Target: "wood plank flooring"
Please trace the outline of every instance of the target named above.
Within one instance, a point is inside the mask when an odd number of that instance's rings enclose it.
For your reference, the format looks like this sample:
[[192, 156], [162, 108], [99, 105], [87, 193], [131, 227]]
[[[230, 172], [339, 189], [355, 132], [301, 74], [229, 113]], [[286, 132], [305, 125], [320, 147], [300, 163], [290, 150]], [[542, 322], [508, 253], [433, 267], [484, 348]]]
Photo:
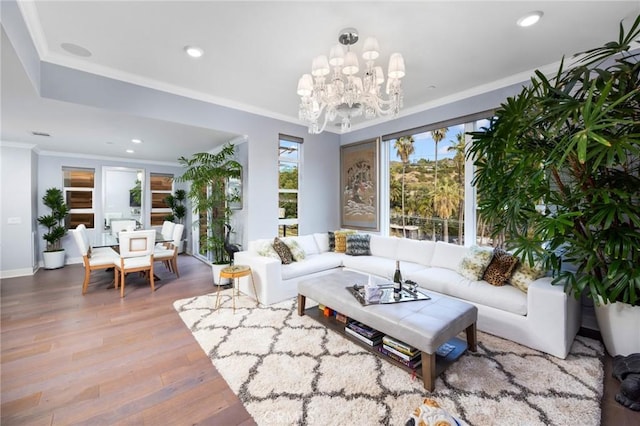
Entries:
[[162, 424], [253, 425], [254, 421], [224, 381], [177, 314], [172, 305], [174, 300], [214, 292], [210, 267], [188, 255], [181, 255], [178, 260], [181, 276], [178, 280], [160, 264], [156, 264], [156, 274], [162, 279], [156, 282], [156, 292], [152, 294], [148, 283], [133, 274], [127, 277], [126, 295], [122, 300], [114, 289], [109, 289], [113, 274], [102, 271], [93, 272], [89, 290], [85, 296], [81, 296], [82, 265], [71, 265], [59, 270], [39, 270], [35, 276], [2, 280], [1, 288], [1, 425], [64, 425], [73, 424], [114, 425], [119, 424], [158, 425]]
[[[107, 289], [113, 275], [102, 271], [94, 271], [87, 295], [81, 296], [82, 265], [69, 265], [59, 270], [40, 270], [34, 276], [6, 279], [1, 282], [1, 425], [67, 425], [71, 424], [116, 425], [124, 424], [139, 425], [251, 425], [256, 424], [201, 349], [172, 306], [173, 301], [215, 291], [209, 266], [188, 255], [181, 255], [178, 259], [181, 277], [177, 279], [160, 264], [156, 265], [156, 274], [162, 279], [156, 283], [156, 292], [152, 294], [148, 284], [134, 276], [127, 277], [126, 297], [122, 300], [114, 289]], [[611, 377], [611, 358], [605, 358], [605, 372], [602, 425], [630, 426], [640, 424], [640, 415], [619, 405], [614, 398], [620, 384]]]

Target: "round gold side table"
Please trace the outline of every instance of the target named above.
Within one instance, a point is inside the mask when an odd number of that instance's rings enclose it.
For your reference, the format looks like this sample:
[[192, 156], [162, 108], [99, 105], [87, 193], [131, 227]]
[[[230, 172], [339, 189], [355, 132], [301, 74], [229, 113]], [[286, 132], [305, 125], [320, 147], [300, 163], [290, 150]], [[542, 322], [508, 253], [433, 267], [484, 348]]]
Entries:
[[[248, 276], [250, 277], [257, 304], [258, 307], [260, 303], [259, 301], [251, 268], [247, 265], [231, 265], [220, 270], [218, 283], [220, 283], [222, 278], [226, 278], [231, 279], [232, 285], [232, 297], [233, 311], [235, 314], [235, 297], [240, 295], [239, 286], [239, 282], [240, 278]], [[215, 309], [218, 309], [220, 304], [220, 288], [218, 290]]]

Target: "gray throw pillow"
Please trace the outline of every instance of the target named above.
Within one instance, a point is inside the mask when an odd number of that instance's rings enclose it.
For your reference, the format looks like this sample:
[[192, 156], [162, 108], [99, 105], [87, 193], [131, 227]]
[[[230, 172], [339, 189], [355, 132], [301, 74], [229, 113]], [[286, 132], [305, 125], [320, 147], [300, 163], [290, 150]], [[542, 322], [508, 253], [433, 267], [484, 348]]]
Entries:
[[346, 237], [346, 249], [345, 253], [348, 255], [357, 256], [371, 255], [370, 246], [370, 234], [347, 234]]

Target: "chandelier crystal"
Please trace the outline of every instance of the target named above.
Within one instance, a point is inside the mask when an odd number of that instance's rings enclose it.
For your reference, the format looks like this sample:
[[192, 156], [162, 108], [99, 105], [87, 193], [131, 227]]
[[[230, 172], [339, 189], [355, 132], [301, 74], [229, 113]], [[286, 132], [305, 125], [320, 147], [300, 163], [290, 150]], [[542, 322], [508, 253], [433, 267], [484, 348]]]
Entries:
[[328, 123], [340, 117], [342, 133], [351, 130], [351, 119], [364, 115], [367, 120], [380, 116], [397, 115], [402, 107], [403, 97], [401, 81], [405, 74], [404, 59], [400, 53], [393, 53], [389, 59], [385, 96], [382, 95], [382, 89], [385, 79], [382, 67], [374, 64], [379, 55], [378, 41], [372, 37], [367, 38], [364, 43], [362, 55], [365, 65], [362, 76], [357, 75], [360, 69], [358, 57], [350, 48], [360, 39], [357, 30], [353, 28], [348, 28], [341, 31], [338, 38], [339, 43], [330, 49], [329, 57], [322, 55], [313, 58], [311, 74], [305, 74], [299, 79], [297, 93], [301, 98], [299, 110], [299, 119], [309, 123], [309, 133], [316, 134], [323, 132]]

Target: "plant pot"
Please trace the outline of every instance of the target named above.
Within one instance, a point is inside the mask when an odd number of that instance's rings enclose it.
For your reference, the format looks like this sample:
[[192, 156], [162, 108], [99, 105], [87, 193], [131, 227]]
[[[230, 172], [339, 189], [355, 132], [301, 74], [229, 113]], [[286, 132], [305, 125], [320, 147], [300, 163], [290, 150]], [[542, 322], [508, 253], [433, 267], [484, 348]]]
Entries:
[[605, 304], [602, 298], [599, 298], [599, 304], [595, 306], [595, 312], [601, 334], [603, 340], [607, 351], [612, 357], [618, 355], [628, 356], [633, 353], [640, 353], [640, 328], [637, 327], [640, 322], [640, 306], [634, 306], [620, 302]]
[[227, 285], [231, 284], [231, 280], [227, 278], [222, 278], [220, 281], [220, 271], [224, 268], [229, 266], [229, 264], [212, 264], [212, 271], [213, 281], [214, 285]]
[[62, 268], [65, 264], [65, 250], [57, 250], [59, 251], [43, 252], [44, 269], [55, 269]]

